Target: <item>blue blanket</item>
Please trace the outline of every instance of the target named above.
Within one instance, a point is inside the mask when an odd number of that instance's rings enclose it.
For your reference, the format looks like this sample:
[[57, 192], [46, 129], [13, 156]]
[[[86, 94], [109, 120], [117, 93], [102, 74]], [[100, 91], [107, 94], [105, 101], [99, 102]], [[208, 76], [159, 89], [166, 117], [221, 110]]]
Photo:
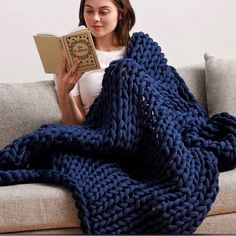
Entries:
[[32, 133], [23, 136], [15, 140], [0, 151], [0, 185], [8, 185], [35, 182], [53, 183], [63, 186], [72, 192], [84, 232], [95, 234], [158, 233], [163, 234], [189, 234], [194, 232], [207, 215], [218, 192], [218, 172], [234, 168], [236, 161], [236, 118], [226, 113], [218, 114], [209, 119], [206, 112], [189, 91], [183, 80], [173, 67], [169, 66], [160, 46], [147, 35], [142, 33], [134, 33], [131, 39], [124, 59], [112, 62], [105, 72], [101, 94], [97, 98], [91, 108], [85, 123], [81, 125], [66, 125], [56, 124], [44, 125]]

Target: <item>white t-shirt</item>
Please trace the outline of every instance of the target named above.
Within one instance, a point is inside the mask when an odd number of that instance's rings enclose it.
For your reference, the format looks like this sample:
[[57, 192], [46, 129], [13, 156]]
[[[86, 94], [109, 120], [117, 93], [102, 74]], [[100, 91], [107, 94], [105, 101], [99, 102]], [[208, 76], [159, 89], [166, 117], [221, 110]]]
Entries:
[[85, 72], [79, 80], [78, 82], [71, 92], [71, 96], [76, 96], [80, 95], [85, 111], [86, 115], [89, 110], [96, 97], [100, 94], [102, 86], [103, 75], [104, 75], [105, 70], [109, 65], [112, 61], [117, 60], [123, 58], [125, 52], [125, 48], [120, 49], [122, 50], [108, 52], [104, 51], [96, 50], [96, 51], [101, 68], [101, 69]]

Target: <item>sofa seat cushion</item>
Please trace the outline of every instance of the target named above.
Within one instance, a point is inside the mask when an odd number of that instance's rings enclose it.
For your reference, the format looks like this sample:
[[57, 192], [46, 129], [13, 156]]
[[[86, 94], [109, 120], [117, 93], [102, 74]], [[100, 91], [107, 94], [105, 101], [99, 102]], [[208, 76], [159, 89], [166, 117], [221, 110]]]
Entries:
[[[63, 188], [58, 186], [45, 184], [24, 184], [18, 185], [0, 187], [0, 233], [8, 232], [34, 230], [58, 228], [80, 227], [80, 223], [74, 201], [70, 192]], [[209, 215], [216, 215], [236, 212], [236, 200], [235, 202], [236, 194], [236, 170], [220, 173], [219, 182], [220, 190], [216, 200], [213, 205]]]
[[233, 170], [220, 173], [219, 180], [219, 192], [211, 210], [208, 215], [215, 215], [227, 213], [232, 213], [236, 212], [236, 200], [235, 202], [236, 196], [236, 187], [235, 189], [236, 183], [236, 169]]
[[209, 235], [236, 235], [236, 223], [235, 225], [236, 219], [236, 213], [227, 213], [229, 214], [214, 215], [207, 217], [203, 222], [197, 229], [194, 233], [200, 235], [198, 234]]
[[70, 192], [63, 188], [58, 186], [45, 184], [23, 184], [17, 185], [0, 187], [0, 233], [22, 231], [45, 229], [60, 228], [79, 227], [80, 223], [74, 201]]

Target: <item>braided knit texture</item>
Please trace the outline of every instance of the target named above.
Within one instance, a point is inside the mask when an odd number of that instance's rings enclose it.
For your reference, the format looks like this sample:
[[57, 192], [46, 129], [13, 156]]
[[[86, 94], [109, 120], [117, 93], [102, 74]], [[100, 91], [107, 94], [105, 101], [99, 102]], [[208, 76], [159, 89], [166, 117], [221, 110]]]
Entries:
[[146, 34], [139, 32], [132, 35], [124, 59], [112, 62], [105, 72], [101, 94], [97, 98], [91, 108], [86, 121], [81, 125], [68, 125], [56, 124], [44, 125], [32, 133], [23, 136], [15, 140], [0, 151], [0, 185], [7, 185], [36, 182], [54, 183], [63, 186], [71, 191], [78, 211], [78, 216], [81, 220], [81, 226], [85, 233], [94, 234], [156, 233], [165, 234], [192, 234], [207, 215], [218, 193], [218, 180], [219, 172], [234, 168], [236, 161], [236, 118], [227, 113], [218, 114], [209, 119], [205, 111], [189, 91], [185, 83], [173, 67], [168, 65], [159, 45]]

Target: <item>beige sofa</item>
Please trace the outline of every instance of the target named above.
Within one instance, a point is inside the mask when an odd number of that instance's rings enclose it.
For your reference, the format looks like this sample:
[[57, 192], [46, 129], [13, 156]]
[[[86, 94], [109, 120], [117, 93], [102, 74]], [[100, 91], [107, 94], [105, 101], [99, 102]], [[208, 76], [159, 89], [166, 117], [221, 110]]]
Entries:
[[[0, 187], [0, 233], [14, 232], [49, 234], [79, 234], [83, 232], [80, 229], [80, 222], [77, 216], [77, 210], [70, 192], [58, 186], [47, 184], [31, 183], [33, 184], [26, 184]], [[15, 84], [0, 84], [0, 149], [14, 138], [37, 129], [40, 125], [48, 123], [56, 123], [60, 122], [60, 113], [55, 93], [53, 81], [42, 81], [38, 82]], [[206, 62], [199, 65], [192, 65], [177, 69], [185, 80], [192, 92], [205, 108], [208, 109], [210, 115], [221, 111], [226, 110], [232, 113], [236, 111], [234, 104], [222, 103], [220, 97], [224, 98], [227, 95], [234, 99], [235, 93], [230, 87], [227, 91], [227, 94], [221, 94], [222, 86], [218, 80], [222, 79], [227, 80], [222, 72], [217, 71], [220, 67], [220, 60], [212, 57], [206, 56]], [[203, 234], [236, 234], [236, 170], [231, 170], [220, 174], [220, 190], [216, 200], [208, 216], [197, 230], [196, 233]], [[236, 85], [236, 71], [229, 69], [229, 63], [232, 68], [231, 60], [227, 62], [223, 61], [222, 69], [232, 74], [229, 79], [234, 79]], [[231, 87], [231, 83], [227, 83]]]

